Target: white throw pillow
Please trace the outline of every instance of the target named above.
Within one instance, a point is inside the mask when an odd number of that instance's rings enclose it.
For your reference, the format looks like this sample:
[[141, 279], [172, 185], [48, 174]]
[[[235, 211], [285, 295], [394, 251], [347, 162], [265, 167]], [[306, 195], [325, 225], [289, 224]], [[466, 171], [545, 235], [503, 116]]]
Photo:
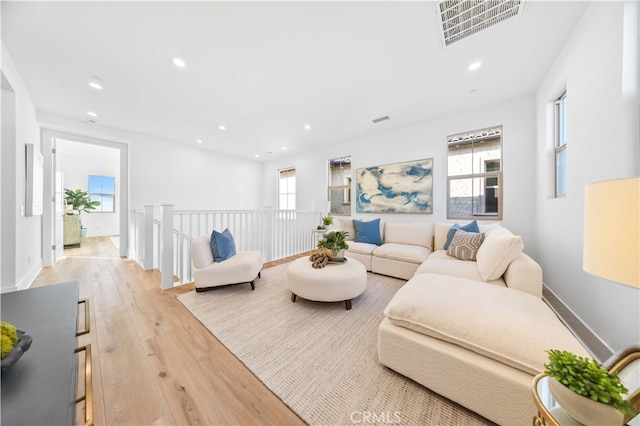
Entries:
[[345, 240], [352, 241], [356, 238], [355, 228], [353, 224], [353, 219], [351, 218], [338, 218], [338, 230], [342, 231], [346, 231], [348, 234]]
[[505, 228], [501, 228], [488, 233], [477, 253], [476, 259], [479, 272], [484, 281], [494, 280], [500, 278], [504, 273], [512, 261], [522, 252], [524, 245], [521, 237], [513, 235], [510, 231]]

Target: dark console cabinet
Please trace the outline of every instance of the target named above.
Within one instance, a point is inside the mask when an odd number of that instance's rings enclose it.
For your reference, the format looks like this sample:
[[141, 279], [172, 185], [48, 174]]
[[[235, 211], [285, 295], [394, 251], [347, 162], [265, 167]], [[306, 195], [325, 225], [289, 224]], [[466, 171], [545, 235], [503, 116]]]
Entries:
[[1, 424], [6, 425], [75, 425], [75, 407], [77, 391], [78, 357], [75, 353], [77, 342], [76, 338], [78, 310], [79, 284], [75, 281], [5, 294], [1, 294], [1, 319], [24, 331], [33, 338], [32, 346], [15, 364], [2, 371], [1, 382]]

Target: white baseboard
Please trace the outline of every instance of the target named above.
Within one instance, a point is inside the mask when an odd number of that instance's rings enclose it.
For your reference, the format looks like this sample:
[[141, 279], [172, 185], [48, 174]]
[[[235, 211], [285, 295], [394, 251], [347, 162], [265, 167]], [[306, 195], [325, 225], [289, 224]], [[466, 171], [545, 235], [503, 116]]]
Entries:
[[21, 279], [17, 282], [16, 286], [16, 290], [23, 290], [29, 288], [38, 275], [42, 269], [42, 260], [38, 259], [34, 264]]
[[[597, 341], [601, 346], [605, 348], [610, 352], [607, 358], [615, 352], [610, 346], [599, 337], [597, 333], [580, 318], [558, 295], [545, 284], [543, 282], [544, 289], [553, 295], [557, 302], [561, 304], [563, 309], [567, 311], [572, 316], [575, 321], [579, 322], [584, 329], [589, 335], [589, 339]], [[549, 300], [545, 299], [545, 301], [558, 317], [572, 333], [589, 351], [598, 361], [603, 362], [607, 359], [598, 359], [603, 357], [596, 357], [592, 349], [585, 342], [584, 336], [582, 336], [573, 329], [565, 317], [559, 314], [557, 310]]]

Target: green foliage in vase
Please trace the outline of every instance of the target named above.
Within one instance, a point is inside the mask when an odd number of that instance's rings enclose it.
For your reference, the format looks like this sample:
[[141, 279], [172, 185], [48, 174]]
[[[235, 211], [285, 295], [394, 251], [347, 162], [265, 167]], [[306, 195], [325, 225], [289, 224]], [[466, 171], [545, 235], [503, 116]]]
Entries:
[[73, 190], [65, 188], [65, 200], [66, 204], [79, 214], [83, 212], [91, 213], [91, 211], [96, 209], [97, 206], [101, 206], [99, 201], [91, 201], [88, 193], [79, 189]]
[[318, 241], [318, 248], [325, 248], [334, 251], [347, 250], [349, 246], [345, 239], [348, 234], [348, 231], [331, 231], [326, 234], [325, 238]]
[[603, 368], [594, 360], [581, 357], [566, 351], [549, 350], [549, 363], [545, 365], [545, 373], [554, 378], [574, 392], [590, 399], [604, 404], [611, 405], [624, 414], [635, 414], [634, 408], [623, 397], [629, 392], [622, 383], [617, 375], [609, 372]]

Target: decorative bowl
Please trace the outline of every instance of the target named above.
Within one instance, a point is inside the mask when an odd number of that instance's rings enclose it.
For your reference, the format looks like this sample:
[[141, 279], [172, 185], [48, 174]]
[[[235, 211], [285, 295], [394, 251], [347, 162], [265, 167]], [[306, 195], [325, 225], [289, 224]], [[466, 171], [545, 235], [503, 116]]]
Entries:
[[11, 352], [8, 353], [1, 361], [1, 369], [4, 370], [17, 362], [20, 358], [31, 346], [32, 342], [32, 338], [23, 331], [21, 330], [16, 330], [18, 339]]

